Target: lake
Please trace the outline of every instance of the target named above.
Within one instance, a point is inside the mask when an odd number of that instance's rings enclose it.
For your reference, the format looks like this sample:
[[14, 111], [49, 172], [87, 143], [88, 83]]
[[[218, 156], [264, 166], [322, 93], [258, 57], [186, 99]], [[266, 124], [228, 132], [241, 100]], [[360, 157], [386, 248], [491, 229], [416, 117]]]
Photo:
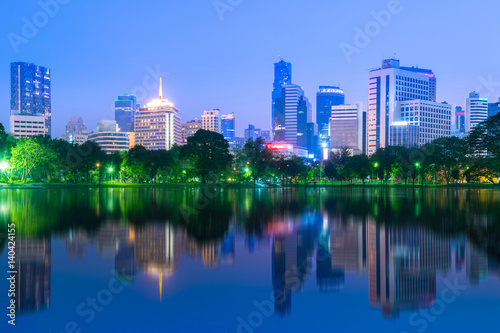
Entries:
[[0, 190], [0, 261], [7, 278], [8, 258], [7, 224], [16, 224], [16, 327], [7, 324], [9, 282], [4, 278], [0, 284], [3, 314], [0, 331], [33, 332], [238, 332], [242, 333], [275, 332], [444, 332], [499, 331], [497, 317], [500, 309], [500, 190], [399, 188], [284, 188], [262, 189], [205, 188], [95, 188]]

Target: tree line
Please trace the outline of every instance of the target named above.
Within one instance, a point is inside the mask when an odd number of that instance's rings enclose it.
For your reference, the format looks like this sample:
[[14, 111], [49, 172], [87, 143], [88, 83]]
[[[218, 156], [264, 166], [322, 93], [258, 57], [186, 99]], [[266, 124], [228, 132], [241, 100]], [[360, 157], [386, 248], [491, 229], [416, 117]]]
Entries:
[[355, 181], [363, 183], [377, 181], [384, 185], [395, 181], [414, 184], [439, 183], [471, 183], [485, 181], [494, 183], [500, 175], [500, 113], [475, 127], [465, 138], [451, 137], [441, 138], [423, 146], [409, 148], [394, 146], [378, 149], [372, 156], [354, 155], [346, 148], [331, 154], [329, 160], [308, 160], [295, 156], [286, 156], [267, 149], [265, 141], [261, 138], [247, 141], [243, 147], [230, 152], [229, 144], [220, 133], [201, 130], [187, 140], [187, 145], [175, 146], [169, 150], [148, 150], [141, 146], [135, 146], [127, 152], [115, 152], [107, 155], [96, 143], [88, 142], [80, 145], [44, 136], [16, 140], [6, 133], [4, 127], [0, 123], [0, 182], [30, 182], [83, 184], [108, 182], [121, 183], [149, 183], [164, 184], [225, 182], [230, 183], [304, 184], [330, 181], [351, 183]]

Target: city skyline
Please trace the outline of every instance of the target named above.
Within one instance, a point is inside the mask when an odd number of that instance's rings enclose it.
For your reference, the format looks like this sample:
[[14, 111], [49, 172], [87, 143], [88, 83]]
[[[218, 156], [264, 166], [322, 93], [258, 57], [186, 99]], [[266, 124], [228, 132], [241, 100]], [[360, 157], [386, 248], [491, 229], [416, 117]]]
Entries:
[[[324, 30], [324, 24], [312, 22], [310, 27], [300, 34], [301, 38], [309, 37], [313, 31], [325, 31], [312, 38], [307, 38], [303, 50], [296, 48], [287, 34], [279, 41], [271, 35], [267, 37], [262, 33], [276, 28], [276, 24], [267, 19], [274, 9], [283, 7], [281, 1], [271, 4], [243, 4], [225, 13], [222, 21], [211, 3], [187, 9], [187, 4], [161, 4], [156, 1], [150, 1], [161, 9], [184, 14], [179, 17], [200, 20], [206, 31], [191, 28], [175, 37], [167, 31], [162, 34], [167, 45], [180, 48], [178, 54], [159, 55], [131, 52], [124, 54], [117, 46], [125, 40], [136, 38], [138, 43], [152, 43], [157, 23], [151, 23], [144, 27], [127, 28], [122, 24], [118, 26], [125, 31], [117, 37], [114, 30], [106, 29], [121, 15], [107, 15], [114, 12], [136, 10], [140, 13], [147, 9], [127, 4], [115, 9], [111, 4], [99, 4], [100, 11], [91, 12], [72, 1], [60, 6], [57, 14], [26, 43], [19, 44], [16, 53], [8, 38], [4, 39], [6, 50], [0, 57], [5, 66], [0, 66], [0, 99], [8, 103], [8, 63], [16, 61], [28, 61], [51, 68], [53, 77], [53, 138], [60, 135], [71, 115], [82, 116], [88, 124], [94, 124], [103, 119], [113, 119], [113, 102], [118, 94], [144, 92], [139, 100], [143, 104], [155, 96], [156, 76], [164, 75], [166, 96], [179, 108], [183, 120], [198, 118], [203, 109], [219, 108], [222, 113], [234, 112], [238, 120], [237, 136], [242, 136], [244, 124], [252, 123], [259, 128], [271, 128], [269, 113], [269, 95], [272, 88], [272, 63], [276, 62], [279, 54], [294, 65], [294, 81], [302, 86], [313, 105], [313, 114], [316, 107], [313, 97], [319, 85], [340, 85], [346, 93], [346, 103], [367, 102], [366, 78], [370, 69], [377, 66], [381, 59], [394, 55], [405, 63], [433, 69], [439, 80], [437, 102], [445, 101], [454, 106], [465, 106], [465, 100], [469, 92], [476, 90], [494, 103], [500, 95], [496, 78], [500, 76], [493, 54], [477, 54], [465, 48], [452, 57], [446, 43], [442, 43], [441, 25], [458, 30], [449, 42], [462, 43], [469, 39], [490, 44], [488, 36], [496, 32], [488, 23], [490, 12], [481, 10], [481, 16], [464, 15], [462, 6], [448, 6], [452, 2], [428, 3], [400, 2], [401, 12], [393, 15], [390, 22], [357, 53], [352, 54], [349, 63], [340, 46], [343, 42], [355, 46], [356, 27], [363, 28], [374, 19], [370, 13], [387, 9], [388, 3], [363, 2], [354, 10], [354, 5], [348, 4], [331, 12], [335, 5], [322, 1], [321, 6], [327, 8], [318, 12], [319, 2], [304, 8], [293, 1], [287, 3], [286, 11], [292, 18], [313, 11], [318, 18], [333, 16], [328, 30]], [[10, 14], [2, 31], [5, 36], [13, 32], [22, 36], [23, 15], [29, 20], [41, 9], [36, 1], [28, 1], [23, 8], [10, 4], [5, 5]], [[195, 67], [187, 55], [196, 54], [212, 43], [208, 50], [238, 39], [246, 36], [247, 44], [238, 44], [221, 58], [202, 52]], [[90, 20], [96, 21], [102, 15], [106, 15], [109, 22], [85, 36], [75, 29]], [[439, 25], [420, 25], [407, 19], [414, 15], [431, 20], [440, 16]], [[83, 90], [94, 99], [90, 107], [73, 103]], [[245, 23], [247, 17], [259, 17], [258, 21], [264, 21], [263, 27], [248, 31]], [[46, 45], [48, 50], [58, 49], [62, 41], [68, 42], [60, 56], [48, 51], [41, 52], [41, 45]], [[90, 55], [82, 50], [86, 47], [99, 47], [104, 51]], [[67, 31], [59, 31], [66, 20], [75, 22]], [[404, 41], [394, 37], [402, 30], [408, 33]], [[233, 84], [236, 70], [245, 79]], [[3, 112], [0, 117], [0, 123], [8, 124], [8, 116]], [[253, 51], [257, 45], [265, 46], [266, 52]], [[196, 92], [189, 87], [189, 81], [198, 83]], [[178, 24], [186, 25], [180, 18], [171, 18]], [[461, 18], [468, 21], [471, 25], [459, 25]], [[474, 13], [483, 7], [479, 5], [469, 9]], [[97, 30], [107, 32], [97, 39]], [[108, 64], [111, 57], [117, 58], [117, 62]], [[441, 16], [444, 7], [449, 15]], [[93, 69], [85, 72], [83, 65]], [[259, 115], [254, 122], [256, 109]], [[336, 33], [327, 34], [330, 29]]]

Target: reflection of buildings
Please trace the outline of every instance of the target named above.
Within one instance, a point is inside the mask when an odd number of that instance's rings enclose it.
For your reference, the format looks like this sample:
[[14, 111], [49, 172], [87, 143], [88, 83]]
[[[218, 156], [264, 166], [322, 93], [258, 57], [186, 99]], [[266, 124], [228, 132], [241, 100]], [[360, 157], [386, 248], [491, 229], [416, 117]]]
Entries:
[[169, 224], [156, 223], [158, 224], [149, 224], [142, 226], [137, 226], [134, 237], [135, 243], [135, 255], [139, 268], [150, 275], [159, 277], [160, 297], [161, 297], [163, 277], [170, 276], [176, 268], [180, 258], [181, 234], [175, 230], [173, 226]]
[[86, 249], [88, 241], [87, 234], [86, 232], [80, 230], [76, 231], [74, 230], [70, 230], [65, 240], [66, 250], [69, 256], [72, 261], [76, 259], [81, 260], [83, 259]]
[[19, 313], [34, 312], [50, 307], [51, 279], [51, 239], [39, 239], [18, 237], [16, 241], [16, 266], [17, 270], [16, 281], [16, 287], [18, 291], [16, 294], [16, 305]]
[[382, 309], [383, 316], [390, 317], [397, 317], [400, 311], [432, 306], [436, 296], [436, 272], [447, 272], [451, 267], [450, 240], [431, 235], [430, 232], [418, 227], [389, 227], [376, 224], [372, 221], [368, 226], [368, 240], [369, 301], [370, 306]]
[[465, 241], [463, 240], [459, 240], [456, 245], [455, 250], [455, 271], [458, 273], [462, 272], [462, 271], [465, 267], [466, 254], [465, 251]]
[[303, 291], [304, 282], [310, 272], [312, 261], [312, 255], [314, 247], [314, 238], [313, 229], [306, 226], [297, 229], [291, 229], [274, 235], [273, 244], [272, 262], [273, 268], [273, 287], [275, 295], [275, 313], [279, 315], [284, 316], [291, 312], [291, 295], [298, 290]]
[[485, 282], [488, 278], [488, 256], [484, 252], [480, 250], [468, 243], [466, 246], [466, 273], [468, 281], [471, 286], [478, 286], [480, 282]]

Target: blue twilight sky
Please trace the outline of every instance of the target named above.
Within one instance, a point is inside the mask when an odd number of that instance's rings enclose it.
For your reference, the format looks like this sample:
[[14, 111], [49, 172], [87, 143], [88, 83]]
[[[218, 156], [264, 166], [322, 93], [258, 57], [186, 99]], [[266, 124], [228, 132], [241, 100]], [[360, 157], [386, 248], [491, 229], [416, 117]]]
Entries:
[[[156, 75], [164, 76], [164, 96], [173, 102], [179, 110], [183, 122], [200, 116], [204, 109], [220, 108], [223, 113], [235, 112], [237, 119], [237, 134], [241, 136], [248, 123], [264, 128], [270, 128], [273, 66], [279, 55], [293, 64], [293, 82], [303, 86], [315, 109], [315, 95], [319, 85], [339, 84], [346, 92], [346, 103], [367, 102], [368, 70], [379, 66], [383, 57], [391, 57], [396, 53], [403, 66], [417, 66], [433, 69], [438, 78], [438, 101], [446, 101], [454, 105], [463, 105], [469, 91], [475, 90], [495, 101], [500, 97], [500, 72], [497, 37], [500, 33], [498, 22], [499, 2], [487, 0], [466, 1], [446, 0], [359, 0], [355, 1], [323, 0], [300, 1], [296, 0], [144, 0], [140, 1], [54, 0], [24, 0], [20, 1], [2, 1], [0, 8], [2, 24], [0, 28], [0, 122], [8, 125], [10, 110], [10, 61], [31, 62], [52, 68], [52, 111], [53, 137], [59, 137], [71, 115], [82, 116], [90, 131], [95, 129], [97, 120], [114, 118], [113, 103], [118, 94], [136, 92], [142, 104], [158, 95]], [[371, 40], [355, 40], [357, 28], [369, 31]], [[382, 24], [376, 23], [373, 12], [392, 10], [391, 18], [381, 14]], [[347, 58], [340, 47], [348, 44], [358, 49]], [[40, 3], [50, 3], [51, 16], [43, 14]], [[26, 22], [39, 24], [36, 32], [24, 28]], [[10, 39], [25, 38], [14, 47]], [[60, 3], [55, 11], [53, 3]]]

